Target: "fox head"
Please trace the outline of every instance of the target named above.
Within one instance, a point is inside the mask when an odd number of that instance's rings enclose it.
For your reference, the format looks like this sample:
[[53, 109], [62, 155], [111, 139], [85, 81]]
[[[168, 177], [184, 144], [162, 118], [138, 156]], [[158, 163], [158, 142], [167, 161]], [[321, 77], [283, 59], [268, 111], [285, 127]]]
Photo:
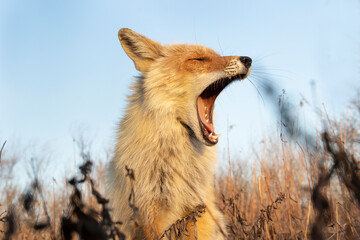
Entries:
[[215, 145], [218, 141], [219, 135], [215, 134], [213, 121], [214, 103], [216, 98], [225, 87], [235, 80], [243, 80], [249, 75], [252, 62], [251, 58], [243, 56], [221, 56], [213, 50], [200, 45], [190, 45], [184, 44], [162, 45], [157, 42], [147, 38], [127, 28], [121, 28], [118, 33], [119, 39], [123, 48], [126, 53], [133, 61], [137, 70], [141, 72], [142, 76], [138, 91], [141, 91], [141, 102], [145, 105], [144, 110], [153, 115], [164, 114], [168, 117], [172, 118], [184, 127], [188, 131], [190, 136], [196, 139], [206, 145]]

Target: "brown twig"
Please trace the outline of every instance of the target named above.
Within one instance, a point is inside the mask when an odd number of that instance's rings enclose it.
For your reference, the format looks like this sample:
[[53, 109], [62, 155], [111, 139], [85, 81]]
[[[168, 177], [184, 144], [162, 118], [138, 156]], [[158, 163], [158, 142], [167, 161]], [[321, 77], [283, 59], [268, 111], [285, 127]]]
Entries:
[[7, 141], [5, 141], [2, 146], [0, 150], [0, 162], [1, 164], [2, 156], [2, 152], [4, 148]]
[[184, 234], [189, 231], [188, 227], [190, 223], [193, 223], [194, 227], [194, 236], [196, 240], [197, 238], [197, 233], [196, 226], [197, 218], [201, 217], [204, 212], [205, 214], [206, 207], [202, 205], [198, 205], [195, 210], [186, 216], [178, 220], [163, 232], [159, 239], [160, 240], [165, 238], [169, 239], [173, 239], [172, 236], [174, 236], [176, 240], [177, 239], [182, 239]]

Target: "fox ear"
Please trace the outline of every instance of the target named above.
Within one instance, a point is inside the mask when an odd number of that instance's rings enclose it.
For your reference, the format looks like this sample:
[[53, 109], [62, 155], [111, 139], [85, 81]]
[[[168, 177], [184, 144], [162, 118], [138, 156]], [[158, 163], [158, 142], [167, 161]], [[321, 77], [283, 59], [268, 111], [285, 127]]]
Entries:
[[145, 36], [139, 34], [127, 28], [123, 28], [119, 30], [118, 35], [120, 41], [123, 48], [126, 53], [133, 61], [137, 70], [144, 72], [148, 71], [150, 63], [162, 55], [162, 50], [163, 48], [161, 44], [145, 37]]

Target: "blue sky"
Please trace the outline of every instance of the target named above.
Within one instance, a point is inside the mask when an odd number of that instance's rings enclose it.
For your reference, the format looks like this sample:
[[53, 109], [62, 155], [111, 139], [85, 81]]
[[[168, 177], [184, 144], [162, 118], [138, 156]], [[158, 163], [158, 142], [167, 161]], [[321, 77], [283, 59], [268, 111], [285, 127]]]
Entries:
[[[99, 154], [113, 145], [116, 126], [126, 106], [126, 97], [129, 93], [128, 87], [138, 73], [130, 60], [123, 51], [117, 37], [118, 29], [127, 27], [162, 43], [198, 43], [212, 48], [224, 55], [246, 55], [253, 58], [255, 70], [261, 71], [266, 68], [268, 74], [280, 89], [285, 89], [291, 99], [297, 103], [302, 95], [312, 101], [310, 82], [316, 81], [316, 104], [324, 103], [331, 115], [337, 115], [345, 110], [349, 100], [360, 86], [360, 2], [355, 0], [343, 1], [326, 0], [312, 1], [125, 1], [50, 1], [0, 0], [0, 141], [8, 140], [8, 151], [17, 151], [18, 147], [25, 148], [30, 145], [46, 145], [52, 153], [51, 161], [55, 175], [72, 165], [74, 161], [73, 139], [81, 129], [86, 137], [94, 139], [94, 151]], [[272, 104], [262, 101], [254, 87], [248, 82], [239, 82], [226, 89], [219, 97], [216, 104], [216, 132], [223, 134], [218, 145], [220, 154], [225, 151], [227, 124], [235, 126], [229, 135], [231, 153], [242, 154], [251, 145], [261, 142], [263, 131], [277, 128], [276, 119], [272, 117]], [[306, 116], [311, 127], [315, 118]], [[312, 107], [307, 108], [305, 115], [311, 116]], [[31, 152], [23, 158], [30, 158]], [[259, 84], [254, 76], [254, 83]]]

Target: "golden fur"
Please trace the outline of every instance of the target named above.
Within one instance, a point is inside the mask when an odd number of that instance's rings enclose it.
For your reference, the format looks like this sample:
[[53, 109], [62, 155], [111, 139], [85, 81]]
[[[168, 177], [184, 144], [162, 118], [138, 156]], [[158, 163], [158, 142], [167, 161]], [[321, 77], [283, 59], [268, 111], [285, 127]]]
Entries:
[[[198, 45], [179, 44], [175, 45], [162, 45], [128, 29], [120, 29], [119, 38], [123, 48], [127, 54], [134, 62], [136, 67], [142, 74], [135, 82], [132, 87], [132, 94], [128, 98], [128, 107], [119, 126], [115, 153], [108, 169], [108, 194], [115, 219], [123, 222], [121, 230], [127, 235], [127, 239], [131, 239], [134, 231], [132, 221], [133, 213], [128, 204], [128, 199], [130, 192], [130, 183], [126, 176], [125, 165], [134, 170], [135, 174], [134, 188], [135, 194], [135, 204], [139, 210], [139, 219], [140, 227], [135, 239], [156, 239], [166, 229], [177, 220], [185, 216], [199, 205], [206, 205], [206, 211], [198, 220], [196, 226], [199, 240], [210, 239], [225, 239], [220, 229], [225, 233], [225, 219], [215, 205], [214, 181], [216, 154], [216, 147], [205, 140], [202, 134], [196, 108], [196, 99], [207, 86], [219, 79], [234, 76], [240, 73], [248, 74], [248, 70], [242, 65], [236, 56], [228, 57], [222, 57], [211, 49]], [[190, 232], [187, 239], [195, 239]], [[195, 60], [199, 58], [207, 61]]]

